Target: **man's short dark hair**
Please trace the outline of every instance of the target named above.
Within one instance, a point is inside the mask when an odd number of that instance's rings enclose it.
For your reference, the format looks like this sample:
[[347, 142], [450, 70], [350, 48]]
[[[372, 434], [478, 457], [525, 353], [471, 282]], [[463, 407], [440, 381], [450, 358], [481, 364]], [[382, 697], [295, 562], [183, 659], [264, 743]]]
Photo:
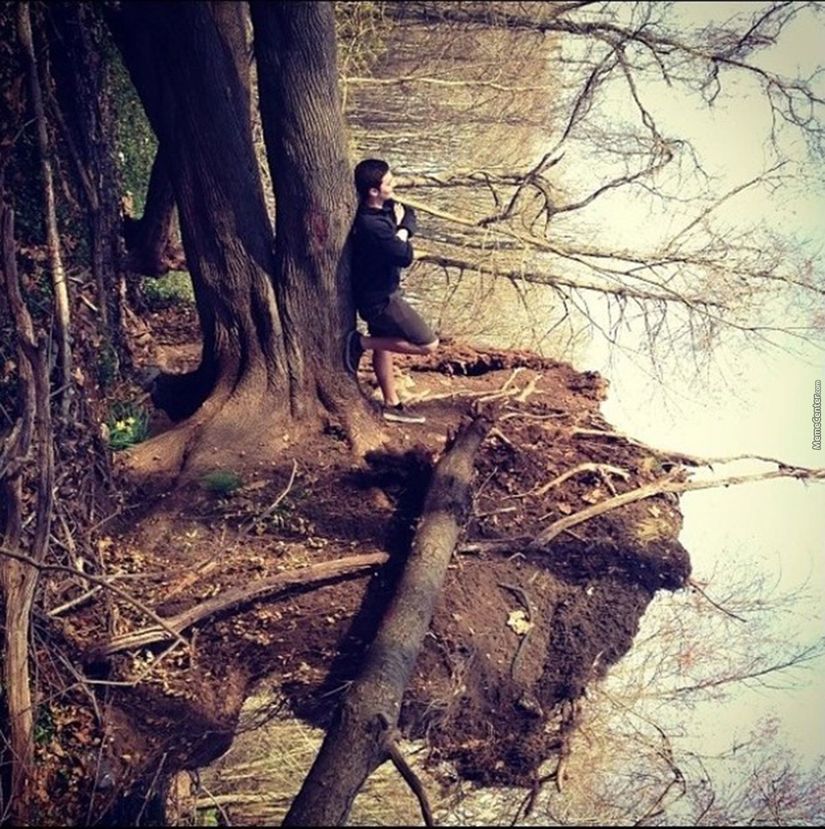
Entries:
[[355, 168], [354, 174], [355, 186], [361, 200], [368, 198], [370, 188], [380, 189], [382, 180], [389, 170], [389, 166], [386, 161], [379, 159], [364, 159]]

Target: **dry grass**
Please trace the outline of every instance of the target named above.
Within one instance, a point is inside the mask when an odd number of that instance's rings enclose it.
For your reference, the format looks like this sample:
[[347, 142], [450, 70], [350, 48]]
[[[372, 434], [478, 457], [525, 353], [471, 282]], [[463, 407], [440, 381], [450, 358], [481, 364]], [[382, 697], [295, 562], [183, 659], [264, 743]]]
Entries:
[[[248, 699], [242, 712], [237, 736], [230, 750], [217, 761], [200, 772], [201, 789], [196, 795], [195, 806], [198, 813], [222, 811], [233, 825], [279, 825], [312, 764], [324, 733], [279, 712], [280, 700], [271, 690], [263, 690]], [[356, 799], [350, 817], [350, 825], [420, 825], [422, 820], [418, 802], [390, 763], [386, 763], [373, 774]], [[404, 743], [402, 749], [426, 787], [435, 809], [439, 809], [439, 786], [431, 775], [422, 769], [422, 748]]]

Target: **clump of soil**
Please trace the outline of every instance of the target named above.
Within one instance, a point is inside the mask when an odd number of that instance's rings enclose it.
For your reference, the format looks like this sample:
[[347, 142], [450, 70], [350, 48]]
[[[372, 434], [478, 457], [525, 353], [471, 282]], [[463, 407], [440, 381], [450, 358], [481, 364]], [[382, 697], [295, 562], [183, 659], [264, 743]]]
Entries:
[[[298, 445], [289, 442], [276, 462], [239, 456], [233, 466], [169, 492], [157, 492], [149, 482], [135, 482], [120, 524], [112, 527], [103, 554], [109, 571], [131, 576], [131, 595], [164, 618], [179, 614], [230, 588], [254, 583], [284, 571], [363, 553], [386, 551], [389, 562], [368, 572], [280, 592], [206, 620], [187, 633], [189, 646], [152, 645], [93, 666], [101, 677], [142, 682], [109, 688], [112, 722], [105, 769], [122, 787], [151, 776], [162, 756], [166, 772], [205, 765], [228, 748], [243, 700], [257, 681], [275, 684], [295, 715], [324, 727], [358, 669], [403, 567], [432, 470], [448, 439], [477, 405], [492, 397], [502, 406], [500, 417], [476, 458], [474, 506], [404, 702], [401, 725], [406, 735], [427, 740], [433, 762], [450, 760], [463, 776], [487, 784], [531, 784], [541, 763], [562, 748], [577, 698], [630, 648], [641, 617], [656, 590], [681, 588], [689, 577], [689, 557], [676, 540], [681, 521], [676, 500], [665, 494], [634, 503], [570, 528], [542, 552], [527, 552], [527, 543], [552, 522], [659, 478], [665, 457], [613, 434], [598, 410], [607, 385], [600, 377], [527, 352], [482, 351], [451, 343], [425, 360], [400, 359], [407, 395], [428, 421], [422, 425], [386, 425], [386, 444], [357, 464], [337, 424]], [[62, 618], [63, 632], [84, 648], [102, 639], [101, 607], [92, 604]], [[147, 626], [147, 620], [134, 608], [117, 602], [112, 635]], [[161, 358], [179, 365], [187, 344], [168, 344]], [[368, 393], [370, 376], [365, 372], [360, 380]]]

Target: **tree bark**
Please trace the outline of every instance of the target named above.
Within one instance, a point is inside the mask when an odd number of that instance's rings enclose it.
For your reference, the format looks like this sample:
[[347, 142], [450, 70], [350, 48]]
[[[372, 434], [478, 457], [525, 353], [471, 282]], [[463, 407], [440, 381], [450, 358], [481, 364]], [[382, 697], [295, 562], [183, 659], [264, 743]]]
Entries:
[[152, 276], [156, 276], [166, 273], [170, 269], [168, 251], [173, 242], [173, 234], [175, 203], [173, 188], [170, 180], [162, 146], [158, 146], [149, 179], [143, 213], [140, 219], [136, 220], [128, 216], [124, 217], [124, 238], [129, 256], [129, 268], [137, 273]]
[[452, 447], [437, 465], [407, 565], [395, 595], [368, 653], [362, 673], [349, 689], [313, 765], [284, 821], [284, 825], [305, 826], [340, 826], [346, 821], [354, 799], [369, 774], [389, 757], [388, 748], [398, 721], [402, 699], [439, 596], [450, 560], [471, 503], [471, 483], [475, 454], [492, 424], [492, 417], [482, 414], [463, 428]]
[[285, 342], [290, 370], [290, 393], [293, 410], [300, 415], [315, 383], [328, 401], [351, 395], [355, 387], [341, 370], [343, 337], [354, 324], [347, 241], [356, 206], [338, 86], [334, 13], [332, 3], [284, 3], [252, 2], [251, 7], [263, 129], [276, 203], [276, 289], [284, 322]]
[[247, 106], [251, 108], [252, 103], [251, 74], [251, 24], [248, 4], [244, 2], [229, 3], [224, 0], [209, 0], [209, 7], [221, 36], [224, 40], [233, 58], [238, 75], [246, 96]]
[[[222, 404], [232, 395], [259, 402], [264, 391], [283, 389], [287, 373], [282, 330], [271, 279], [274, 268], [271, 233], [252, 144], [249, 105], [229, 43], [222, 37], [207, 3], [124, 2], [117, 9], [109, 8], [107, 20], [168, 162], [168, 170], [179, 211], [182, 239], [192, 280], [203, 337], [202, 360], [196, 372], [176, 379], [162, 378], [156, 389], [156, 402], [177, 419], [191, 415], [208, 396]], [[270, 400], [271, 412], [278, 413], [277, 401]]]

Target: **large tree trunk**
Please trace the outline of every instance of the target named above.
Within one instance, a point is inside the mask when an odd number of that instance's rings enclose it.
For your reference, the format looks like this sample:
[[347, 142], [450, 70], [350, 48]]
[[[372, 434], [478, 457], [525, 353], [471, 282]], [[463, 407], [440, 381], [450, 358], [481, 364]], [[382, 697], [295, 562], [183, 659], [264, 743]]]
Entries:
[[341, 370], [342, 338], [354, 319], [349, 280], [349, 258], [346, 244], [356, 206], [337, 81], [337, 61], [333, 7], [331, 3], [279, 3], [255, 2], [251, 5], [263, 129], [276, 203], [276, 286], [284, 320], [293, 409], [299, 413], [315, 383], [327, 400], [341, 399], [344, 375]]
[[225, 0], [209, 0], [209, 7], [221, 36], [227, 45], [232, 56], [238, 76], [246, 94], [247, 105], [251, 107], [252, 100], [251, 95], [251, 26], [248, 3], [244, 2], [225, 2]]
[[[146, 195], [143, 214], [139, 220], [126, 218], [125, 239], [130, 255], [130, 266], [139, 273], [149, 275], [159, 275], [167, 272], [174, 257], [174, 222], [175, 200], [166, 157], [163, 147], [159, 145], [152, 167]], [[248, 101], [251, 102], [250, 68], [250, 46], [248, 36], [248, 8], [245, 2], [226, 2], [222, 0], [211, 0], [208, 5], [221, 35], [227, 44]]]
[[452, 555], [469, 509], [475, 455], [493, 421], [490, 416], [482, 414], [463, 428], [452, 447], [437, 465], [408, 560], [396, 593], [368, 653], [361, 674], [350, 687], [310, 771], [284, 820], [284, 825], [305, 826], [339, 826], [345, 823], [355, 797], [371, 772], [389, 757], [401, 708], [401, 702], [436, 605]]
[[271, 281], [274, 261], [270, 231], [252, 145], [248, 102], [232, 56], [206, 4], [186, 2], [173, 4], [128, 2], [110, 16], [113, 33], [159, 141], [167, 153], [168, 169], [179, 211], [182, 237], [194, 288], [203, 337], [202, 364], [192, 375], [160, 382], [156, 401], [174, 416], [183, 418], [194, 412], [208, 396], [219, 407], [231, 396], [248, 398], [250, 405], [262, 404], [267, 388], [283, 390], [286, 374], [282, 332]]
[[[342, 349], [345, 330], [353, 324], [344, 247], [354, 206], [335, 82], [335, 55], [330, 7], [311, 4], [273, 4], [256, 11], [257, 39], [273, 38], [273, 47], [259, 46], [267, 65], [258, 75], [275, 74], [265, 93], [273, 95], [280, 128], [271, 128], [270, 163], [279, 179], [277, 255], [275, 251], [252, 142], [249, 97], [238, 71], [237, 38], [227, 38], [207, 3], [126, 2], [109, 14], [113, 32], [160, 143], [165, 148], [203, 335], [202, 365], [191, 376], [159, 379], [154, 400], [174, 416], [185, 417], [199, 409], [197, 422], [218, 418], [221, 442], [245, 443], [255, 430], [254, 417], [309, 422], [326, 410], [341, 410], [348, 425], [365, 423], [366, 411], [354, 382], [343, 372]], [[287, 60], [271, 56], [274, 49], [288, 49]]]

